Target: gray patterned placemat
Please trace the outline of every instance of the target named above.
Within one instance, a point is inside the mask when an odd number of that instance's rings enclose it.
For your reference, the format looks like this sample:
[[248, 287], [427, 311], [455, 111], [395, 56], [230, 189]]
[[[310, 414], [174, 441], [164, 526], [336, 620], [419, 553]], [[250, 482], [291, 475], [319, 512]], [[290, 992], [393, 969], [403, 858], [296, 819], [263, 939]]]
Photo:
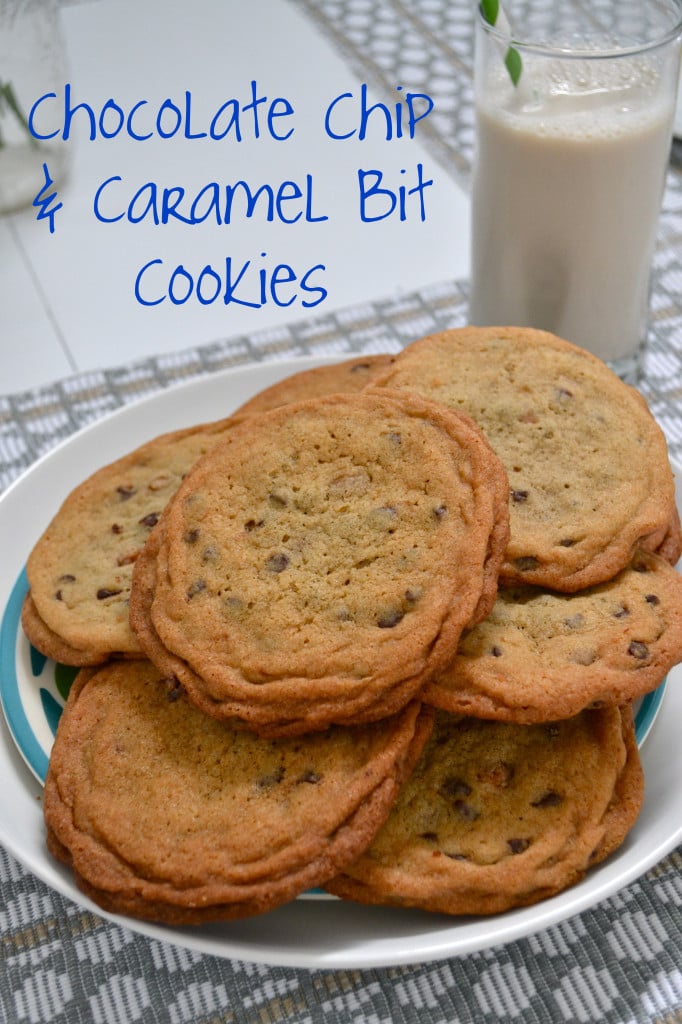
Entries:
[[[344, 354], [395, 351], [419, 337], [445, 328], [463, 326], [467, 320], [468, 282], [445, 281], [402, 296], [367, 303], [305, 321], [234, 338], [220, 339], [195, 349], [152, 357], [130, 365], [77, 374], [48, 386], [18, 394], [0, 396], [0, 492], [21, 472], [66, 436], [128, 402], [177, 383], [237, 365], [302, 355]], [[672, 457], [682, 465], [682, 346], [679, 342], [682, 318], [673, 290], [677, 271], [669, 266], [664, 253], [657, 254], [654, 320], [650, 333], [642, 391], [667, 436]]]

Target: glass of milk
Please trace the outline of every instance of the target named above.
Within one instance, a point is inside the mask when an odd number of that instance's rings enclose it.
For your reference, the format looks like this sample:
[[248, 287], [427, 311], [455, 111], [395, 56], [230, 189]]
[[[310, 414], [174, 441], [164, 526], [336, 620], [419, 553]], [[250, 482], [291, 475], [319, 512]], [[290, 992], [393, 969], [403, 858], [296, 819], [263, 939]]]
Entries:
[[530, 326], [548, 330], [598, 355], [625, 379], [635, 383], [641, 370], [648, 318], [651, 268], [671, 140], [677, 90], [682, 22], [681, 0], [604, 0], [586, 3], [578, 0], [505, 0], [503, 13], [492, 27], [477, 13], [475, 85], [477, 147], [472, 194], [472, 245], [470, 322], [480, 325]]

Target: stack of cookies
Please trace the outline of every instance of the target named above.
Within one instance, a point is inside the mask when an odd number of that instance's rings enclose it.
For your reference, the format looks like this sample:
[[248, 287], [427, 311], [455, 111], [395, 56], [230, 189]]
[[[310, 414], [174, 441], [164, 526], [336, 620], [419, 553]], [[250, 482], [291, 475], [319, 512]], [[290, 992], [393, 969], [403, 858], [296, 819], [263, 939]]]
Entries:
[[82, 666], [59, 725], [44, 793], [48, 846], [73, 869], [80, 886], [106, 909], [175, 924], [259, 914], [316, 885], [347, 899], [459, 914], [494, 913], [549, 897], [577, 881], [625, 840], [643, 801], [643, 777], [634, 733], [632, 701], [656, 688], [682, 656], [682, 581], [674, 569], [682, 541], [665, 441], [641, 397], [585, 352], [540, 331], [472, 328], [421, 339], [398, 355], [356, 360], [295, 376], [251, 398], [229, 419], [152, 441], [87, 480], [68, 497], [29, 558], [24, 628], [34, 645], [59, 661]]

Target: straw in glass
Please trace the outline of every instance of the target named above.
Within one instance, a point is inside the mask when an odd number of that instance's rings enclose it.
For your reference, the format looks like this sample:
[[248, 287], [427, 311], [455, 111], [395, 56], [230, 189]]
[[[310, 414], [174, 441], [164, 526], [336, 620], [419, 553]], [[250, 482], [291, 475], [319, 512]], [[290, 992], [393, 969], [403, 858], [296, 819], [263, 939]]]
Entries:
[[493, 27], [497, 27], [500, 32], [510, 41], [505, 53], [504, 60], [505, 65], [514, 86], [518, 85], [522, 71], [522, 59], [517, 49], [511, 45], [511, 27], [505, 13], [498, 0], [480, 0], [479, 8], [484, 20]]

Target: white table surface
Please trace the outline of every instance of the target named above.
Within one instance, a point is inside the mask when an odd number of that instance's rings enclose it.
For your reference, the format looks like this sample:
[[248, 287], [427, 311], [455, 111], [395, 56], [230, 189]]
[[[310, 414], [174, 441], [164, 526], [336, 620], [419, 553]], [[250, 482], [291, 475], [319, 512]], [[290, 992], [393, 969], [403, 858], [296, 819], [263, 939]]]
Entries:
[[[361, 81], [331, 46], [288, 0], [195, 0], [190, 4], [153, 0], [88, 0], [62, 9], [73, 96], [97, 108], [111, 96], [124, 108], [140, 99], [180, 98], [190, 89], [197, 117], [229, 98], [248, 100], [252, 79], [266, 96], [288, 98], [294, 109], [292, 138], [282, 143], [268, 138], [203, 142], [155, 139], [141, 144], [121, 136], [108, 141], [89, 142], [81, 124], [68, 144], [71, 161], [70, 177], [58, 194], [64, 206], [54, 217], [54, 234], [32, 208], [0, 219], [0, 394], [33, 388], [76, 372], [105, 367], [269, 327], [469, 274], [469, 203], [466, 195], [420, 144], [419, 137], [387, 140], [376, 116], [365, 140], [332, 141], [324, 133], [324, 112], [331, 99], [347, 91], [359, 98]], [[109, 193], [122, 206], [144, 182], [184, 186], [190, 194], [209, 182], [246, 180], [251, 186], [313, 176], [314, 213], [328, 215], [326, 223], [280, 224], [242, 218], [230, 226], [138, 223], [100, 224], [92, 211], [96, 187], [115, 173], [124, 181]], [[197, 272], [208, 263], [219, 269], [229, 255], [236, 267], [251, 259], [253, 268], [284, 262], [299, 272], [322, 262], [328, 298], [309, 312], [297, 301], [286, 309], [269, 303], [258, 309], [213, 303], [143, 307], [134, 296], [134, 280], [140, 268], [151, 259], [162, 258], [164, 274], [180, 263]], [[433, 185], [424, 190], [426, 219], [422, 222], [414, 196], [403, 223], [396, 215], [374, 223], [361, 223], [357, 169], [380, 169], [389, 188], [414, 184], [419, 163]], [[350, 116], [353, 101], [344, 101], [343, 111]]]

